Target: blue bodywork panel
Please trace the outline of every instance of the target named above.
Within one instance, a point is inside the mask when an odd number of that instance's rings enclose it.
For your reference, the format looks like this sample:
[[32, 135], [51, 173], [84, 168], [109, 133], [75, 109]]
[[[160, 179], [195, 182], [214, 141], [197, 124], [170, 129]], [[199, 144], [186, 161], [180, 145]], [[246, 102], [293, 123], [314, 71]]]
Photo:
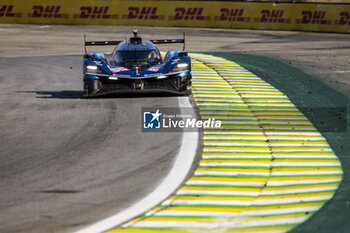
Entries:
[[114, 93], [133, 92], [141, 93], [161, 91], [184, 95], [190, 95], [192, 86], [191, 79], [191, 59], [185, 51], [168, 51], [163, 59], [155, 44], [184, 43], [186, 39], [154, 40], [143, 40], [138, 36], [136, 31], [134, 31], [134, 36], [128, 40], [122, 41], [85, 41], [85, 46], [95, 46], [116, 45], [111, 57], [108, 62], [103, 53], [91, 53], [85, 52], [83, 63], [84, 89], [84, 96], [91, 97]]
[[[84, 66], [83, 71], [85, 78], [92, 79], [99, 79], [99, 76], [114, 76], [120, 78], [140, 79], [149, 78], [155, 77], [163, 75], [177, 75], [180, 77], [185, 75], [189, 75], [191, 71], [191, 59], [185, 51], [168, 51], [161, 63], [144, 69], [140, 72], [135, 72], [134, 70], [119, 66], [115, 66], [108, 64], [103, 53], [89, 53], [85, 54], [84, 59]], [[98, 67], [99, 75], [95, 75], [94, 72], [88, 72], [87, 67], [89, 66], [94, 66]], [[182, 72], [180, 69], [176, 69], [176, 66], [181, 63], [187, 64], [187, 69]], [[127, 49], [131, 49], [130, 46], [121, 45]], [[149, 49], [147, 45], [147, 47], [143, 50]], [[145, 40], [141, 42], [145, 44]], [[135, 50], [136, 52], [141, 50]]]

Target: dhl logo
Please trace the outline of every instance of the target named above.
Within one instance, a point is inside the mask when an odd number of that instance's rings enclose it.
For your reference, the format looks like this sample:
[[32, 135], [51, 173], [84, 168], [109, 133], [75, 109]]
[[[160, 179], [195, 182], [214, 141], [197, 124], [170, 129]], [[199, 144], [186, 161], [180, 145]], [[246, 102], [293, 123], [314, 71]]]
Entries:
[[244, 9], [237, 9], [221, 8], [220, 11], [220, 16], [216, 16], [215, 19], [215, 20], [224, 21], [231, 21], [246, 22], [250, 22], [250, 18], [248, 17], [242, 17], [244, 12]]
[[171, 15], [167, 18], [170, 20], [210, 20], [210, 16], [203, 16], [203, 14], [204, 8], [196, 8], [198, 7], [192, 8], [186, 8], [178, 7], [176, 8], [175, 9], [175, 15]]
[[13, 12], [14, 6], [15, 5], [0, 5], [0, 17], [22, 17], [22, 14], [21, 13], [17, 13]]
[[46, 6], [38, 5], [34, 5], [32, 8], [33, 12], [32, 13], [28, 13], [28, 17], [39, 18], [43, 17], [46, 18], [68, 18], [68, 14], [64, 14], [60, 13], [61, 9], [61, 6], [49, 6], [51, 5]]
[[324, 11], [302, 11], [302, 15], [303, 15], [302, 19], [296, 19], [296, 23], [301, 24], [330, 24], [333, 22], [330, 20], [326, 20], [325, 18], [326, 12]]
[[283, 18], [284, 12], [284, 10], [275, 10], [263, 9], [261, 12], [261, 17], [259, 18], [255, 18], [254, 20], [255, 22], [268, 23], [286, 23], [288, 24], [292, 21], [288, 18]]
[[335, 20], [335, 25], [350, 25], [350, 13], [348, 12], [341, 12], [339, 16], [340, 16], [340, 19], [339, 20]]
[[123, 15], [123, 18], [126, 19], [142, 19], [159, 20], [164, 20], [166, 16], [162, 15], [157, 15], [157, 13], [158, 7], [129, 7], [128, 9], [129, 13], [127, 15]]
[[114, 19], [118, 18], [118, 15], [116, 15], [108, 14], [109, 8], [109, 6], [93, 6], [95, 7], [89, 6], [81, 6], [80, 9], [80, 14], [74, 14], [74, 18], [87, 19], [101, 19], [99, 18], [106, 19]]

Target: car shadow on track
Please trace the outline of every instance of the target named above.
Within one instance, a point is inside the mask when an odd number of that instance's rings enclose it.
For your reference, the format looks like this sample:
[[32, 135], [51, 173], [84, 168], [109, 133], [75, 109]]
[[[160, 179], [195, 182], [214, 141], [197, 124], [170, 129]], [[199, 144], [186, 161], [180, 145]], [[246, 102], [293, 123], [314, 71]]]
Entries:
[[20, 91], [20, 93], [34, 93], [37, 95], [36, 98], [53, 99], [100, 99], [121, 98], [141, 98], [162, 97], [173, 97], [180, 96], [175, 94], [169, 93], [159, 93], [161, 92], [155, 93], [127, 93], [113, 94], [109, 94], [101, 96], [91, 97], [87, 98], [83, 96], [83, 91], [73, 90], [65, 90], [61, 91]]
[[36, 98], [44, 98], [63, 99], [79, 99], [83, 98], [83, 91], [71, 90], [67, 90], [63, 91], [18, 91], [18, 93], [34, 93], [37, 95]]

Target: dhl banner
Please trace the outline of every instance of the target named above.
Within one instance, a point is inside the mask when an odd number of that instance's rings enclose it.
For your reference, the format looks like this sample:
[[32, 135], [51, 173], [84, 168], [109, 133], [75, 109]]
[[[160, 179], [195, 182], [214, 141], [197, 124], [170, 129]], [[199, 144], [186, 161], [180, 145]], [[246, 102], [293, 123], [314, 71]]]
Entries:
[[112, 25], [174, 26], [197, 27], [241, 28], [254, 29], [294, 30], [350, 33], [350, 4], [328, 4], [306, 3], [268, 3], [205, 1], [135, 1], [111, 0], [0, 0], [0, 23], [69, 24], [89, 24]]

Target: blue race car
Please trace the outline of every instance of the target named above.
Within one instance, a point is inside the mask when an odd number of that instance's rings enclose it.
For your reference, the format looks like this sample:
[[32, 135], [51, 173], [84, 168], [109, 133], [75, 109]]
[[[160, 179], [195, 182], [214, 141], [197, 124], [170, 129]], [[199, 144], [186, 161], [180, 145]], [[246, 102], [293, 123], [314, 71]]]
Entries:
[[[181, 39], [161, 40], [143, 40], [137, 34], [137, 30], [134, 30], [134, 35], [129, 40], [121, 41], [85, 41], [85, 49], [83, 68], [84, 82], [84, 97], [92, 97], [118, 93], [127, 93], [164, 92], [173, 93], [181, 95], [187, 95], [191, 94], [191, 59], [186, 51], [168, 51], [163, 59], [155, 44], [183, 43], [185, 46], [185, 38]], [[108, 63], [103, 53], [87, 53], [86, 46], [100, 46], [104, 45], [116, 45], [116, 46]]]

